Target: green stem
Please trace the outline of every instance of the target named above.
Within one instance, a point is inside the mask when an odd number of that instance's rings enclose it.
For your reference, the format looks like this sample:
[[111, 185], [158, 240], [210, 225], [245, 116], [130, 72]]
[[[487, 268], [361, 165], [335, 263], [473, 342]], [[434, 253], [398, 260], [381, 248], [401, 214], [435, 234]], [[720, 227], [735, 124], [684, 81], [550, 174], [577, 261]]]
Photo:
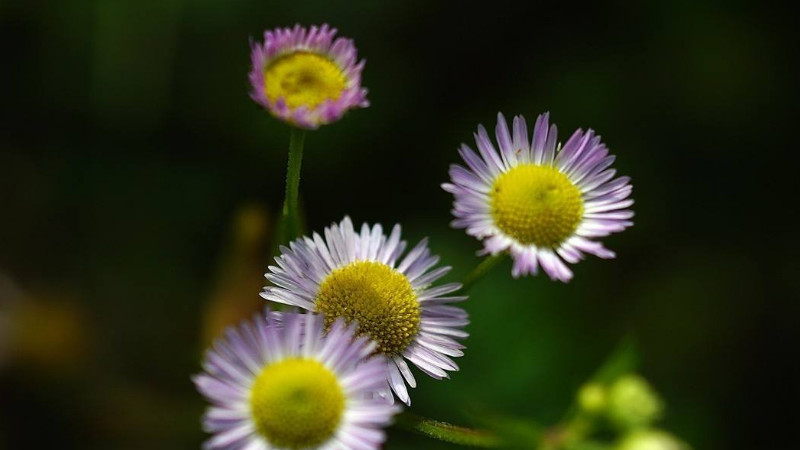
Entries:
[[505, 257], [506, 253], [501, 253], [489, 256], [479, 263], [464, 279], [462, 283], [462, 291], [466, 292], [478, 281], [484, 277], [489, 272]]
[[474, 429], [453, 425], [448, 423], [425, 418], [405, 411], [396, 416], [395, 422], [399, 427], [404, 429], [422, 434], [428, 437], [451, 443], [467, 446], [489, 448], [502, 446], [500, 438], [488, 430]]
[[303, 153], [303, 148], [305, 136], [305, 131], [301, 129], [293, 127], [291, 130], [285, 196], [283, 214], [286, 230], [286, 234], [289, 242], [302, 234], [300, 222], [298, 202], [299, 192], [300, 175]]

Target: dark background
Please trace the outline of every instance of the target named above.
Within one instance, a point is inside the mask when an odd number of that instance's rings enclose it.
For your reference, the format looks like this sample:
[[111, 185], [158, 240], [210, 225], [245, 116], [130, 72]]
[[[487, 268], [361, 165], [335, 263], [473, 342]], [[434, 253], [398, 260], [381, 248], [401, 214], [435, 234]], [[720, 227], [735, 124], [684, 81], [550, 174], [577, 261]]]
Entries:
[[[358, 222], [402, 223], [411, 242], [428, 235], [457, 281], [476, 264], [477, 241], [449, 227], [451, 197], [440, 189], [460, 142], [470, 143], [478, 122], [493, 130], [497, 111], [534, 117], [548, 109], [564, 140], [576, 127], [594, 127], [617, 156], [616, 168], [634, 179], [635, 227], [604, 242], [619, 254], [615, 261], [590, 258], [574, 267], [575, 279], [565, 286], [540, 277], [512, 281], [508, 263], [490, 275], [464, 304], [473, 317], [462, 370], [445, 383], [425, 379], [413, 393], [413, 412], [466, 424], [469, 407], [527, 417], [549, 424], [559, 419], [575, 391], [625, 334], [634, 332], [641, 355], [641, 371], [663, 395], [668, 406], [663, 426], [699, 449], [786, 448], [797, 403], [797, 276], [795, 128], [790, 114], [798, 97], [794, 67], [796, 21], [787, 11], [763, 2], [600, 2], [588, 5], [492, 1], [482, 5], [415, 1], [286, 2], [242, 0], [0, 2], [2, 96], [0, 152], [0, 448], [195, 448], [204, 437], [198, 425], [204, 404], [189, 381], [209, 340], [224, 326], [257, 310], [282, 191], [289, 131], [248, 99], [249, 39], [272, 27], [328, 22], [356, 41], [372, 106], [307, 136], [301, 191], [310, 228], [317, 230], [348, 213]], [[438, 444], [395, 429], [386, 448], [431, 448]]]

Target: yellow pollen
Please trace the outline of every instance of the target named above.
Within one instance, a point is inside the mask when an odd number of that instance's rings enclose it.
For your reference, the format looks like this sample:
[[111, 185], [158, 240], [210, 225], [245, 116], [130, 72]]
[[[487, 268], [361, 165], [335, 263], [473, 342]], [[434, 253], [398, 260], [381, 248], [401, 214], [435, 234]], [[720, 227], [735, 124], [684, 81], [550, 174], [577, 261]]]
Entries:
[[556, 247], [575, 232], [582, 218], [584, 210], [581, 192], [566, 176], [553, 167], [530, 164], [522, 164], [499, 176], [495, 181], [490, 195], [491, 213], [496, 225], [506, 234], [523, 244], [533, 244], [539, 247]]
[[416, 294], [406, 276], [383, 263], [372, 261], [357, 261], [332, 271], [322, 282], [316, 298], [316, 312], [323, 313], [326, 330], [339, 318], [343, 318], [349, 323], [354, 321], [358, 322], [358, 335], [367, 335], [378, 344], [376, 351], [388, 355], [399, 354], [409, 346], [419, 329], [420, 321], [420, 310]]
[[337, 100], [346, 87], [347, 81], [345, 75], [336, 63], [326, 57], [313, 53], [299, 51], [278, 58], [267, 66], [264, 71], [264, 85], [266, 97], [271, 101], [275, 101], [280, 98], [284, 98], [288, 107], [293, 109], [302, 106], [313, 108], [330, 99]]
[[335, 375], [318, 361], [312, 359], [290, 358], [265, 367], [254, 381], [250, 398], [251, 414], [257, 430], [271, 445], [282, 448], [296, 449], [318, 446], [333, 436], [343, 416], [345, 404], [345, 395]]

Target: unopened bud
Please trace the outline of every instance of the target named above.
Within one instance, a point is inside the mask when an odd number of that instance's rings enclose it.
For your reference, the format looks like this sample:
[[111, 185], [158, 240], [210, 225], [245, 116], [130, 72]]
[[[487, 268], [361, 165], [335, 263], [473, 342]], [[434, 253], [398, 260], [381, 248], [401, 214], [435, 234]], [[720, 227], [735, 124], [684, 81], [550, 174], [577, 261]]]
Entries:
[[578, 393], [578, 403], [582, 411], [591, 414], [595, 414], [603, 410], [606, 405], [606, 391], [605, 387], [598, 383], [587, 383], [581, 387]]
[[661, 416], [663, 405], [658, 396], [644, 379], [637, 375], [625, 375], [614, 382], [609, 390], [607, 411], [610, 421], [623, 428], [628, 428], [646, 426], [650, 424]]
[[690, 446], [668, 433], [660, 430], [646, 429], [631, 432], [627, 435], [615, 446], [615, 450], [690, 450]]

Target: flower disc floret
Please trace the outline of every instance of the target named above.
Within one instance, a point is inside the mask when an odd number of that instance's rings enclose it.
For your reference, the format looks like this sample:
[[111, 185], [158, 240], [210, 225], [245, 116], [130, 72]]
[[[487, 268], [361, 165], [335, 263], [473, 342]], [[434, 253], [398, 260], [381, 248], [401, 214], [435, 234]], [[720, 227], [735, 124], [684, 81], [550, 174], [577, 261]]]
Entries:
[[303, 106], [314, 108], [326, 101], [338, 99], [346, 87], [346, 77], [338, 66], [332, 60], [320, 55], [302, 51], [280, 57], [266, 67], [264, 73], [264, 84], [265, 94], [272, 102], [282, 98], [290, 109]]
[[358, 261], [332, 271], [321, 284], [315, 303], [316, 311], [324, 315], [326, 328], [330, 326], [337, 318], [344, 318], [348, 323], [357, 322], [359, 335], [367, 335], [377, 343], [377, 352], [392, 355], [398, 354], [407, 348], [419, 330], [420, 320], [420, 310], [414, 290], [406, 276], [384, 264], [372, 261]]
[[526, 245], [532, 244], [541, 247], [547, 247], [559, 245], [577, 229], [583, 213], [583, 204], [580, 191], [571, 183], [567, 177], [552, 167], [525, 164], [520, 165], [501, 175], [495, 181], [491, 193], [491, 201], [492, 215], [498, 227], [505, 233]]
[[304, 448], [316, 446], [330, 439], [341, 421], [345, 405], [345, 397], [335, 375], [318, 361], [302, 358], [291, 358], [264, 368], [254, 381], [250, 399], [251, 410], [256, 429], [272, 443], [277, 446], [294, 449]]

